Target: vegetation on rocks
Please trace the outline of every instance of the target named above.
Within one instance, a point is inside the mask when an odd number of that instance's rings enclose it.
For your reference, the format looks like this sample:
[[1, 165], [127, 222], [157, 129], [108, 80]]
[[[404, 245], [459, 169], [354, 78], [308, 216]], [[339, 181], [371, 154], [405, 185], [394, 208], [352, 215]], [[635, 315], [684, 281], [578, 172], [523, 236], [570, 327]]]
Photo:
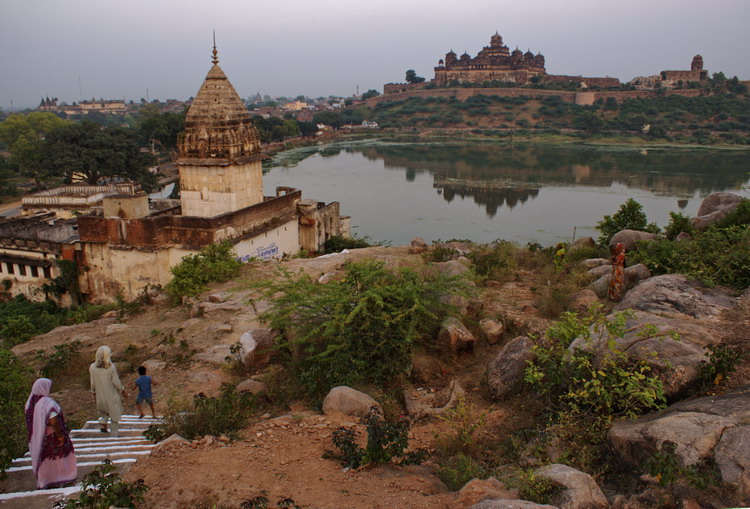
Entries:
[[603, 219], [598, 222], [596, 228], [601, 234], [599, 239], [599, 243], [604, 246], [608, 245], [611, 238], [618, 232], [626, 229], [644, 231], [652, 233], [658, 233], [659, 229], [655, 223], [648, 223], [646, 214], [643, 212], [642, 205], [630, 197], [613, 216], [605, 215]]
[[31, 370], [27, 367], [9, 350], [0, 348], [0, 429], [4, 430], [0, 435], [0, 478], [4, 477], [5, 471], [10, 465], [13, 459], [22, 455], [27, 447], [27, 442], [24, 411], [24, 407], [32, 380]]
[[204, 248], [197, 254], [184, 256], [180, 263], [170, 268], [173, 278], [167, 285], [165, 289], [175, 303], [181, 303], [187, 299], [195, 297], [207, 289], [208, 282], [224, 282], [238, 275], [242, 263], [236, 258], [236, 254], [230, 242], [226, 241], [221, 243], [208, 246]]

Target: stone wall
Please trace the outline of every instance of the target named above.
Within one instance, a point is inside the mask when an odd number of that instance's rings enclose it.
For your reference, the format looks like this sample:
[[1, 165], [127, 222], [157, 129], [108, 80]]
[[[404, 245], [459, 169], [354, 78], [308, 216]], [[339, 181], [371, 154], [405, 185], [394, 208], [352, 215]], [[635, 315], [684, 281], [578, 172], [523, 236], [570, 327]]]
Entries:
[[263, 201], [262, 167], [260, 161], [254, 161], [242, 164], [232, 164], [224, 166], [200, 166], [180, 164], [180, 186], [182, 215], [189, 216], [211, 217], [245, 208]]

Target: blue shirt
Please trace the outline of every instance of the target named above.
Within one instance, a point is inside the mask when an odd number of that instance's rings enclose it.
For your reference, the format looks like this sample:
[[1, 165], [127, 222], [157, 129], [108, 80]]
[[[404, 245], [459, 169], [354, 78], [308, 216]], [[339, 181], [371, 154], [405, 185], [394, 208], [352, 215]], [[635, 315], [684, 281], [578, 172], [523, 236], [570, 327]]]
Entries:
[[139, 393], [138, 397], [143, 398], [152, 399], [151, 377], [146, 375], [142, 375], [137, 378], [135, 382], [139, 389]]

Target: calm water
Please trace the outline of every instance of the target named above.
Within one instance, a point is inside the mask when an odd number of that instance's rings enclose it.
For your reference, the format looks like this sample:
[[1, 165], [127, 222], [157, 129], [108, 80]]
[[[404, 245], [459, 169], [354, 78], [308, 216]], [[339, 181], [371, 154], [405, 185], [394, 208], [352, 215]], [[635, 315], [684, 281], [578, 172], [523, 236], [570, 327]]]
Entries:
[[750, 197], [750, 192], [739, 190], [750, 183], [750, 151], [618, 148], [598, 148], [581, 146], [528, 144], [402, 143], [369, 141], [292, 150], [278, 155], [264, 170], [265, 194], [271, 194], [275, 186], [291, 186], [302, 190], [304, 198], [340, 202], [342, 215], [351, 215], [354, 234], [398, 245], [406, 244], [417, 235], [428, 241], [458, 238], [486, 242], [500, 238], [524, 244], [531, 241], [547, 245], [572, 238], [575, 227], [577, 236], [599, 236], [593, 226], [606, 214], [613, 214], [627, 198], [632, 197], [642, 204], [649, 219], [662, 227], [668, 223], [670, 210], [695, 215], [703, 198], [712, 192], [731, 191]]

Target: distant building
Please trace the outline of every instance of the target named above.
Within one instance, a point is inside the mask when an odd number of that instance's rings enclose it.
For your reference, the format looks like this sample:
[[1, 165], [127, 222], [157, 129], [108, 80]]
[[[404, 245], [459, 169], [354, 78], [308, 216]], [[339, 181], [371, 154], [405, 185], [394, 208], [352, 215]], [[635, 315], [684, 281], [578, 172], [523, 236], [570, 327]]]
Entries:
[[703, 69], [703, 59], [701, 55], [696, 55], [692, 61], [690, 70], [669, 70], [661, 71], [660, 78], [664, 85], [673, 86], [680, 82], [682, 82], [686, 84], [692, 82], [705, 82], [708, 78], [708, 72]]

